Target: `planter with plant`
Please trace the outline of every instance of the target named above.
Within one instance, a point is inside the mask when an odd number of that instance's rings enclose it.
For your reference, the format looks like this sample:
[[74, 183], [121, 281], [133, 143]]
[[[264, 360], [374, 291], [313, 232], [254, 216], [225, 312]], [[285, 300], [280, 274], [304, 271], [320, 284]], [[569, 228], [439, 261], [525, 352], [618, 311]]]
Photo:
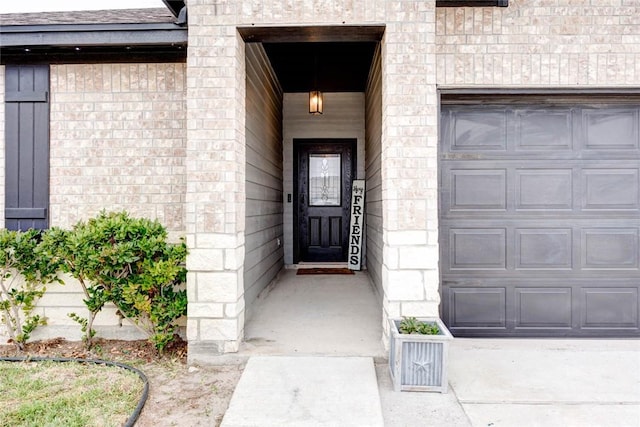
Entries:
[[401, 319], [390, 319], [390, 348], [389, 359], [391, 375], [395, 391], [436, 391], [446, 393], [448, 388], [447, 379], [447, 366], [448, 346], [453, 337], [439, 318], [425, 318], [405, 317]]

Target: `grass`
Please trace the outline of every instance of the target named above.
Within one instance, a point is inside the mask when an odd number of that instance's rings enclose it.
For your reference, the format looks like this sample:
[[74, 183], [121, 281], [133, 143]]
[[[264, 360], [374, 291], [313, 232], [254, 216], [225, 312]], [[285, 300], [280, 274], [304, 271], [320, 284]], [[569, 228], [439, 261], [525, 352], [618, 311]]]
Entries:
[[60, 427], [101, 426], [121, 426], [132, 414], [142, 394], [143, 383], [135, 373], [116, 367], [70, 362], [0, 362], [0, 427], [35, 426]]

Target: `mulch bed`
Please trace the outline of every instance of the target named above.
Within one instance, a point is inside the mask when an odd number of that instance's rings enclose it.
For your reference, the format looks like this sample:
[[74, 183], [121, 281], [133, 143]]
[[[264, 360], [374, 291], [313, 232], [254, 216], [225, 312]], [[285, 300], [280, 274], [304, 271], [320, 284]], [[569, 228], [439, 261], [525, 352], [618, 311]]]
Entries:
[[163, 358], [177, 359], [186, 364], [187, 354], [187, 343], [179, 337], [165, 349], [164, 354], [160, 356], [152, 344], [145, 340], [128, 341], [124, 340], [108, 340], [100, 338], [94, 338], [94, 343], [91, 350], [87, 350], [82, 341], [68, 341], [62, 338], [56, 338], [38, 341], [28, 342], [24, 352], [20, 351], [12, 344], [0, 345], [0, 357], [51, 357], [97, 359], [114, 360], [137, 360], [149, 362]]

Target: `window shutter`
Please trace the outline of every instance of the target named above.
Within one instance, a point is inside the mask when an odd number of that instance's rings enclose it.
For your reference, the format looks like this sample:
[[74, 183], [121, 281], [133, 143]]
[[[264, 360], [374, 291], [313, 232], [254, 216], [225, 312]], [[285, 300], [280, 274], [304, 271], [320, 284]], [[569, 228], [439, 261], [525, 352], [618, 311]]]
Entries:
[[48, 228], [49, 216], [49, 65], [7, 65], [5, 71], [5, 227], [12, 230], [43, 229]]

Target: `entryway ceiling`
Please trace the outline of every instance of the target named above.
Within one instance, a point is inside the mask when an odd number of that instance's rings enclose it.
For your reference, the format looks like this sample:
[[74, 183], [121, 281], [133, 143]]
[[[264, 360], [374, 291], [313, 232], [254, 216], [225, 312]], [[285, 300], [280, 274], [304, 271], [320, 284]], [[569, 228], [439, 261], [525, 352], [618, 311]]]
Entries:
[[375, 48], [377, 43], [370, 41], [360, 41], [358, 42], [301, 42], [263, 43], [266, 52], [280, 82], [285, 92], [308, 92], [316, 87], [323, 92], [364, 92]]
[[384, 25], [363, 26], [339, 25], [339, 26], [285, 27], [241, 27], [237, 29], [246, 43], [261, 42], [264, 47], [279, 80], [285, 92], [306, 92], [316, 89], [326, 92], [364, 92], [373, 56], [377, 43], [381, 40], [384, 33]]

